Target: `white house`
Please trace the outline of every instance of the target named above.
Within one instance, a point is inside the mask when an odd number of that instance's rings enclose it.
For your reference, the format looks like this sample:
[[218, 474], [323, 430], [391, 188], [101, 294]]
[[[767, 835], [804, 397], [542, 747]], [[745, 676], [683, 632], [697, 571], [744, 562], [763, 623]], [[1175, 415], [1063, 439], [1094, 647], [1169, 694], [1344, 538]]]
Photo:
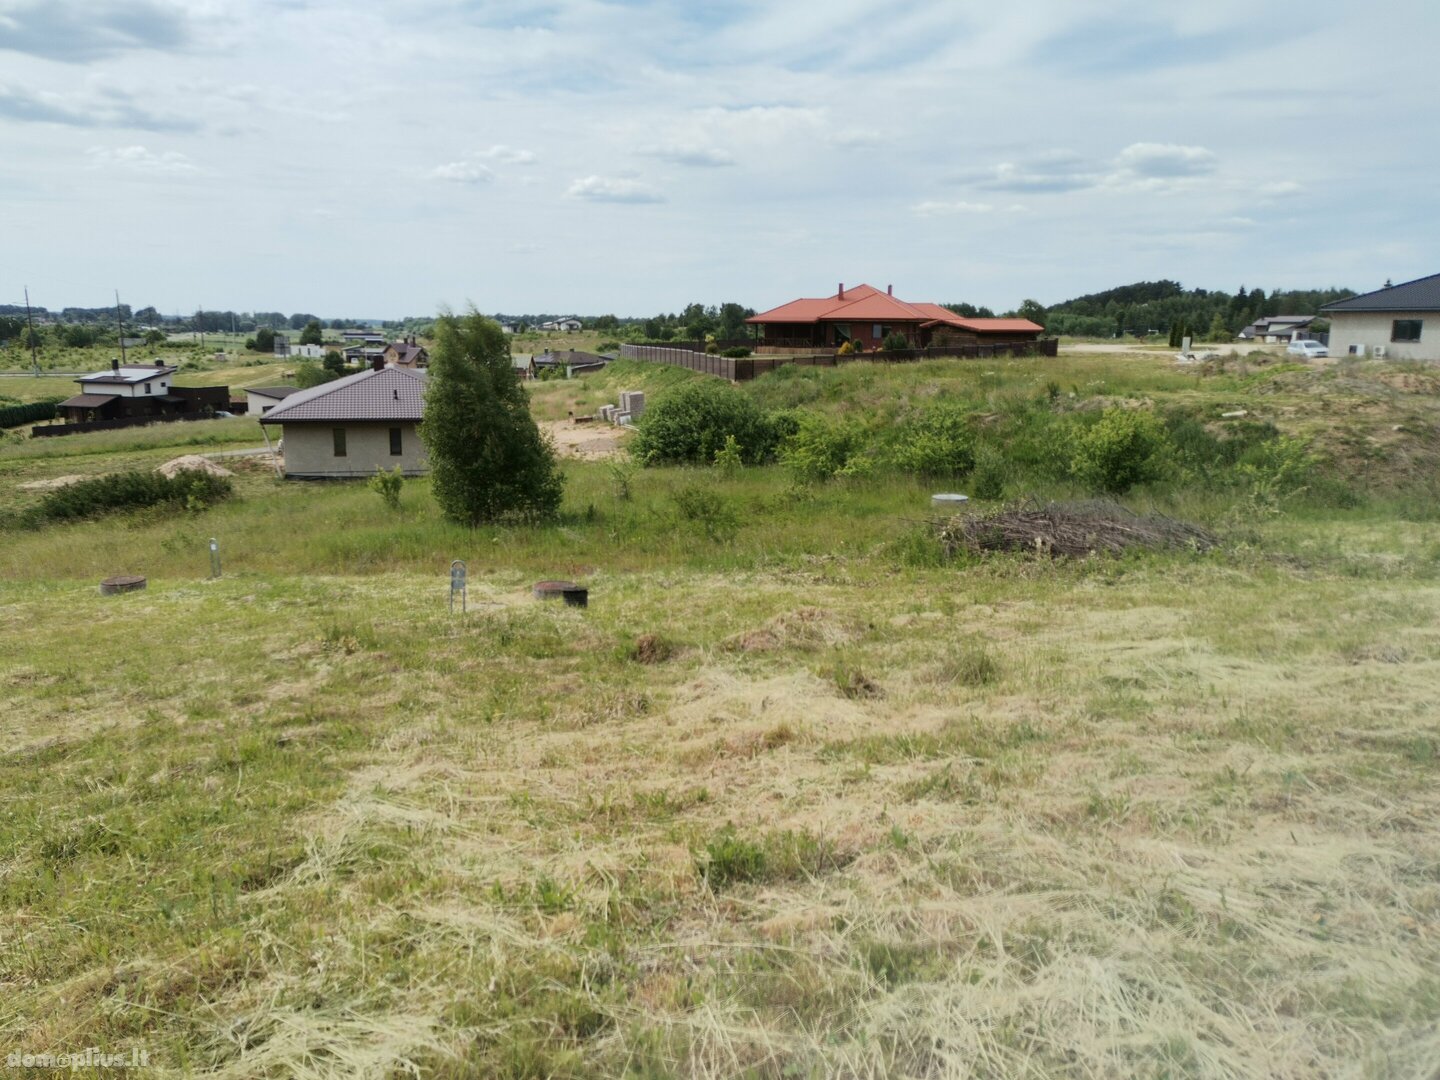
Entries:
[[283, 386], [245, 388], [248, 415], [257, 416], [268, 413], [285, 399], [299, 391], [298, 387], [282, 385]]
[[1241, 341], [1257, 340], [1269, 344], [1286, 343], [1310, 337], [1308, 328], [1316, 316], [1298, 315], [1278, 315], [1260, 318], [1239, 332], [1238, 336]]
[[1440, 274], [1436, 274], [1322, 306], [1321, 314], [1331, 320], [1329, 351], [1331, 356], [1367, 355], [1391, 359], [1440, 360]]
[[428, 460], [419, 436], [427, 377], [423, 371], [397, 367], [379, 367], [293, 393], [262, 416], [259, 423], [281, 427], [286, 477], [313, 479], [373, 476], [378, 468], [388, 471], [398, 465], [406, 476], [428, 473]]
[[572, 317], [567, 317], [542, 323], [540, 327], [541, 331], [559, 331], [574, 332], [579, 331], [584, 327], [580, 319]]

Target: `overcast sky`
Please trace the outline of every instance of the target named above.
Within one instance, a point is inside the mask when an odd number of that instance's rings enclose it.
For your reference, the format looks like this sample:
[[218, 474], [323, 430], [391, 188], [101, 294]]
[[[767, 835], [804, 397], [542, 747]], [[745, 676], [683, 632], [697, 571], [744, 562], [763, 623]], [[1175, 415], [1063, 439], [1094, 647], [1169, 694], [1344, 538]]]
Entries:
[[1440, 6], [1431, 0], [1211, 0], [1189, 5], [1121, 0], [816, 0], [668, 3], [657, 0], [342, 0], [0, 0], [0, 302], [17, 302], [26, 283], [37, 304], [106, 305], [117, 285], [125, 302], [182, 312], [204, 307], [390, 317], [473, 303], [483, 311], [645, 314], [731, 299], [761, 309], [863, 280], [908, 299], [1012, 307], [1028, 296], [1047, 303], [1118, 284], [1165, 277], [1203, 288], [1349, 286], [1362, 291], [1437, 271], [1437, 76]]

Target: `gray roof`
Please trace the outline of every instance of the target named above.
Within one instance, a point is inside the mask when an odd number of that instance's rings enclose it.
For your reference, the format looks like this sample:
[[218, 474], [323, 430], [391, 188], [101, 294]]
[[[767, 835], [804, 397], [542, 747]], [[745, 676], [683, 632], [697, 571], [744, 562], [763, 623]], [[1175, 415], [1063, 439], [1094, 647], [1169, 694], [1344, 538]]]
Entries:
[[299, 388], [294, 386], [283, 385], [270, 387], [244, 387], [244, 392], [279, 400], [299, 392]]
[[263, 424], [310, 422], [355, 422], [420, 421], [423, 416], [423, 399], [428, 377], [423, 372], [395, 367], [387, 367], [379, 370], [368, 370], [291, 394], [259, 420]]
[[1333, 302], [1322, 307], [1321, 312], [1340, 312], [1395, 311], [1399, 312], [1440, 310], [1440, 273], [1347, 299]]

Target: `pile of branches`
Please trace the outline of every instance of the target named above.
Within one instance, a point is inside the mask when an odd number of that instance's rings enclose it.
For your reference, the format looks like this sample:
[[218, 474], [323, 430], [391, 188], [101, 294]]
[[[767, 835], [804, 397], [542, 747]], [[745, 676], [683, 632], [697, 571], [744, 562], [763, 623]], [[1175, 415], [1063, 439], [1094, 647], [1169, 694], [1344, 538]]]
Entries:
[[961, 551], [976, 553], [1002, 551], [1059, 557], [1121, 552], [1134, 548], [1154, 549], [1183, 548], [1205, 552], [1219, 543], [1215, 536], [1203, 528], [1156, 514], [1139, 515], [1109, 500], [1041, 503], [1022, 502], [982, 515], [961, 515], [935, 523], [939, 540], [951, 557]]

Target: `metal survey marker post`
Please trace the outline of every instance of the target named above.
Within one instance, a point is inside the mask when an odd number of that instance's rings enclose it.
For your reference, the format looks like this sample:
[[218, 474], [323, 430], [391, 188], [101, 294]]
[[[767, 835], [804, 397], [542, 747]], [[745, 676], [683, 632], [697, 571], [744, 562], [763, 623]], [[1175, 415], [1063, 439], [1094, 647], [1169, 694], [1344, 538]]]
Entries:
[[221, 576], [221, 565], [218, 540], [212, 536], [209, 541], [209, 546], [211, 569], [210, 578], [218, 578]]
[[457, 592], [460, 598], [462, 615], [466, 610], [466, 563], [462, 560], [456, 559], [451, 562], [450, 573], [450, 610], [453, 614], [456, 596]]

